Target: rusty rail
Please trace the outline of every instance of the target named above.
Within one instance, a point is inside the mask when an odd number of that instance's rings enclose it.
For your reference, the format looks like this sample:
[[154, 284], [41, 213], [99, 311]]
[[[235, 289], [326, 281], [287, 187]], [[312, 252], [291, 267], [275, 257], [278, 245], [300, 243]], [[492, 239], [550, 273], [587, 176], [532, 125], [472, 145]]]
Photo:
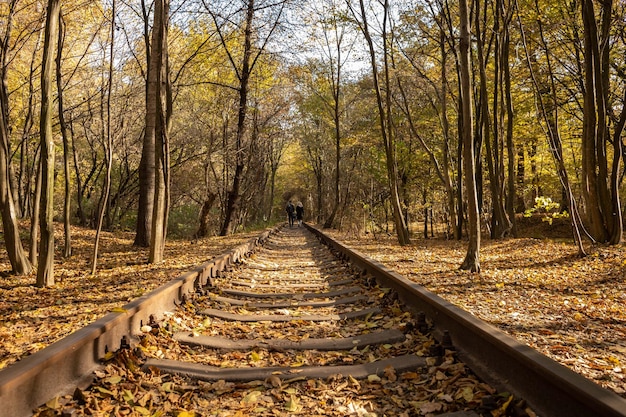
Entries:
[[134, 334], [138, 333], [142, 325], [150, 322], [151, 318], [160, 319], [159, 315], [176, 307], [187, 294], [204, 285], [213, 277], [254, 250], [256, 246], [261, 244], [277, 229], [268, 229], [259, 236], [178, 277], [149, 293], [123, 306], [122, 311], [111, 313], [45, 348], [0, 371], [0, 416], [15, 417], [32, 415], [34, 409], [59, 394], [71, 392], [77, 387], [85, 387], [93, 380], [93, 373], [100, 365], [100, 359], [109, 351], [116, 350]]
[[329, 237], [320, 230], [307, 225], [308, 229], [317, 235], [319, 239], [339, 253], [344, 258], [363, 271], [373, 275], [381, 285], [394, 289], [407, 306], [416, 312], [422, 312], [434, 322], [435, 334], [441, 341], [443, 334], [449, 335], [452, 343], [461, 358], [479, 377], [504, 391], [508, 391], [527, 401], [534, 410], [543, 416], [589, 417], [593, 416], [612, 417], [626, 417], [626, 400], [611, 391], [607, 390], [533, 349], [520, 343], [512, 337], [497, 329], [377, 262]]

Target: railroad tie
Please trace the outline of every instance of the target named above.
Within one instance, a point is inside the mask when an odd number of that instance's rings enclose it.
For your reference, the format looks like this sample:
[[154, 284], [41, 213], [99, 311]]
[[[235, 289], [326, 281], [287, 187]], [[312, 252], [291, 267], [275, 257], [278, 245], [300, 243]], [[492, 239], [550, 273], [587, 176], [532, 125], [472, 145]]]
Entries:
[[365, 379], [373, 375], [384, 376], [386, 369], [392, 368], [398, 373], [414, 371], [427, 366], [427, 359], [414, 355], [405, 355], [363, 364], [328, 366], [276, 367], [255, 367], [225, 368], [166, 359], [150, 359], [144, 364], [143, 369], [158, 370], [163, 373], [176, 374], [204, 381], [210, 381], [223, 380], [229, 382], [261, 380], [265, 380], [273, 376], [284, 378], [327, 378], [337, 374], [348, 375], [356, 379]]
[[405, 335], [400, 331], [396, 329], [391, 329], [344, 338], [327, 338], [307, 339], [296, 341], [292, 341], [287, 339], [233, 340], [224, 337], [214, 336], [194, 336], [193, 333], [185, 332], [179, 332], [174, 335], [175, 340], [185, 345], [225, 350], [251, 350], [257, 348], [262, 348], [270, 350], [316, 350], [323, 351], [361, 349], [367, 346], [395, 343], [401, 342], [405, 340]]
[[378, 307], [343, 313], [326, 315], [304, 314], [259, 314], [261, 315], [232, 313], [216, 309], [206, 309], [201, 311], [200, 314], [210, 317], [218, 318], [226, 320], [245, 322], [285, 322], [298, 320], [299, 321], [335, 321], [348, 320], [367, 317], [382, 312]]

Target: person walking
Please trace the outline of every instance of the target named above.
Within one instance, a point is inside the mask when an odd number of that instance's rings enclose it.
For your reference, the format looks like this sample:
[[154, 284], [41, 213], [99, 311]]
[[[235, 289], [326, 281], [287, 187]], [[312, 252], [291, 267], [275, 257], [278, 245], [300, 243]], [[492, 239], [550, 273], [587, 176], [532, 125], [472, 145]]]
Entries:
[[296, 218], [298, 222], [298, 226], [299, 228], [302, 224], [304, 212], [304, 210], [302, 202], [298, 201], [296, 205]]
[[288, 217], [289, 226], [292, 227], [293, 227], [295, 214], [295, 208], [291, 200], [287, 203], [286, 210]]

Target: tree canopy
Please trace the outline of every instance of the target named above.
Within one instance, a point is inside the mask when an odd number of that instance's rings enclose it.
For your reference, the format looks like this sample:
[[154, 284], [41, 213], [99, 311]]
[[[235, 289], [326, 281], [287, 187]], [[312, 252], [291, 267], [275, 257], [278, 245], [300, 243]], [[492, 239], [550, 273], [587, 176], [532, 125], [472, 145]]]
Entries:
[[[150, 261], [159, 262], [166, 236], [197, 238], [282, 221], [287, 200], [302, 200], [309, 220], [321, 225], [372, 233], [394, 233], [401, 245], [419, 231], [424, 237], [471, 238], [463, 269], [479, 270], [480, 234], [497, 239], [515, 235], [519, 216], [568, 217], [581, 255], [586, 242], [617, 244], [623, 239], [623, 132], [626, 121], [626, 6], [623, 2], [588, 0], [362, 0], [305, 2], [298, 0], [143, 0], [53, 1], [11, 0], [0, 3], [0, 203], [4, 243], [15, 274], [28, 274], [34, 265], [41, 269], [50, 255], [52, 219], [94, 228], [136, 231], [135, 245], [156, 246]], [[72, 256], [68, 228], [63, 256]], [[22, 220], [30, 220], [30, 233], [25, 232]], [[40, 285], [50, 285], [55, 281], [47, 276]]]

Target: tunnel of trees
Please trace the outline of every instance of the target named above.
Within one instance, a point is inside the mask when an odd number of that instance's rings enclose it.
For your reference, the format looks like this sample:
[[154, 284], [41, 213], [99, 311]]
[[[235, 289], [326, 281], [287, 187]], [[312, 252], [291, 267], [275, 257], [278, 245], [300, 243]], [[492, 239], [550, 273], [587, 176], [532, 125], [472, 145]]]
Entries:
[[[479, 271], [480, 236], [498, 239], [516, 235], [520, 216], [536, 213], [567, 219], [581, 256], [586, 242], [620, 244], [623, 231], [622, 193], [625, 172], [623, 138], [626, 110], [626, 3], [608, 0], [235, 0], [9, 0], [0, 2], [0, 208], [4, 249], [15, 274], [37, 273], [38, 286], [54, 285], [54, 247], [64, 257], [72, 254], [70, 224], [96, 229], [91, 271], [97, 271], [99, 230], [133, 230], [136, 244], [150, 248], [150, 262], [160, 262], [167, 236], [200, 237], [283, 221], [285, 202], [294, 197], [304, 202], [308, 220], [322, 226], [391, 233], [405, 246], [416, 234], [468, 240], [468, 252], [460, 268]], [[55, 227], [64, 230], [63, 245], [53, 239]]]

